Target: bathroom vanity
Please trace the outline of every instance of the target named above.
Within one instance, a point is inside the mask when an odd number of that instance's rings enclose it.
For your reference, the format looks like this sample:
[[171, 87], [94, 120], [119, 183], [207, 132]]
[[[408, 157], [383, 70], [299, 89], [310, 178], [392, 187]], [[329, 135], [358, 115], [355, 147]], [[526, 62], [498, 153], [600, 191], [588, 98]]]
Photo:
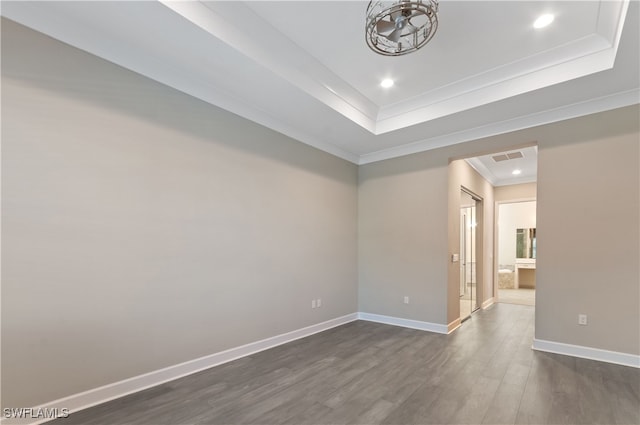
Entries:
[[516, 289], [521, 288], [530, 288], [535, 289], [536, 275], [536, 259], [526, 258], [516, 258], [515, 268], [514, 285]]
[[516, 254], [514, 284], [515, 288], [535, 288], [536, 276], [536, 228], [519, 228], [516, 232]]

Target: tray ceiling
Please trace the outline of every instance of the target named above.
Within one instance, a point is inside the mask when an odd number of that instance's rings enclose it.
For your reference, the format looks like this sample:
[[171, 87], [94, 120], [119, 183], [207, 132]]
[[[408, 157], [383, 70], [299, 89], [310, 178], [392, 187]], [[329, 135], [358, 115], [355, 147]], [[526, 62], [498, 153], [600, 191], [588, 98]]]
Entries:
[[[2, 2], [2, 15], [79, 48], [306, 143], [356, 163], [366, 163], [637, 103], [639, 99], [639, 63], [638, 1], [444, 1], [440, 2], [439, 29], [432, 41], [416, 53], [400, 57], [382, 57], [370, 51], [364, 40], [364, 21], [367, 1], [234, 1], [56, 2]], [[545, 29], [535, 30], [531, 23], [542, 13], [554, 13], [555, 21]], [[379, 84], [383, 78], [394, 78], [395, 86], [384, 90]]]

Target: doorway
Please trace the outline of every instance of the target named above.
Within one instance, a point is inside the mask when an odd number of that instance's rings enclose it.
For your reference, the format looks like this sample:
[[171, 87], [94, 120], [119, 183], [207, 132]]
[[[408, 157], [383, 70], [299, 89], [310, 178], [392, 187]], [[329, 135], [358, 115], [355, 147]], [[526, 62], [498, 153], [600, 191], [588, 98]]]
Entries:
[[478, 243], [478, 210], [480, 199], [462, 187], [460, 194], [460, 307], [460, 320], [463, 321], [469, 319], [474, 311], [479, 310], [478, 295], [477, 263]]
[[537, 244], [536, 239], [536, 200], [521, 200], [516, 202], [506, 202], [498, 203], [496, 212], [497, 218], [496, 259], [498, 288], [497, 289], [497, 302], [535, 306]]

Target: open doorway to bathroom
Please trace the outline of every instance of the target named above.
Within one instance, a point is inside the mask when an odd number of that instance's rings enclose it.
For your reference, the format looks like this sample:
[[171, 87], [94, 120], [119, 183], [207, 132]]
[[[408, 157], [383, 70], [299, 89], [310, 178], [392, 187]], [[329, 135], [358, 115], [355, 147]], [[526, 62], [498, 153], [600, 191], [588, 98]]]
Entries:
[[536, 242], [536, 200], [528, 200], [527, 201], [498, 203], [497, 214], [497, 253], [498, 274], [497, 302], [527, 305], [535, 305], [537, 243]]

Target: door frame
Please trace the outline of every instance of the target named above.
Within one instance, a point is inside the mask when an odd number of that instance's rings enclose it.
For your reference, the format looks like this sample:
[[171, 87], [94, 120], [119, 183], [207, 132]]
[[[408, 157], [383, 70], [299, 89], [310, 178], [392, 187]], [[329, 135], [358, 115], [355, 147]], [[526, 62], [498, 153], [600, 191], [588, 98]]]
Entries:
[[[475, 260], [476, 265], [475, 276], [475, 306], [473, 306], [470, 317], [462, 319], [462, 311], [458, 315], [460, 322], [466, 320], [472, 316], [472, 314], [482, 308], [482, 304], [479, 300], [483, 299], [484, 295], [484, 267], [481, 268], [482, 273], [478, 273], [478, 264], [483, 265], [484, 255], [483, 243], [485, 238], [483, 220], [484, 222], [484, 201], [483, 197], [461, 184], [459, 190], [469, 195], [475, 202], [475, 219], [476, 223], [475, 236]], [[461, 229], [461, 216], [458, 212], [458, 220], [459, 226]]]

